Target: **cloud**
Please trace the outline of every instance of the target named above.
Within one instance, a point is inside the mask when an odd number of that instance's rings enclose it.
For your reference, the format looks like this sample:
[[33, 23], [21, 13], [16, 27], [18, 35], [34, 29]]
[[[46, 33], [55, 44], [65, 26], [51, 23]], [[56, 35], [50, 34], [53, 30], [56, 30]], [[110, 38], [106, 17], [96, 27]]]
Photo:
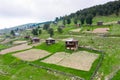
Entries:
[[[112, 0], [0, 0], [0, 15], [1, 19], [0, 20], [0, 24], [4, 26], [3, 23], [1, 23], [4, 19], [4, 24], [6, 21], [6, 23], [17, 25], [17, 24], [23, 22], [21, 23], [28, 22], [33, 22], [31, 21], [38, 22], [38, 21], [41, 22], [50, 20], [54, 20], [55, 17], [63, 16], [67, 14], [69, 14], [73, 12], [76, 12], [78, 10], [89, 7], [94, 5], [101, 4], [105, 3], [109, 1], [114, 1]], [[16, 21], [16, 23], [11, 22], [9, 21], [10, 19], [14, 21], [15, 19]], [[5, 26], [9, 26], [11, 25], [7, 25]], [[25, 20], [22, 20], [23, 19]]]

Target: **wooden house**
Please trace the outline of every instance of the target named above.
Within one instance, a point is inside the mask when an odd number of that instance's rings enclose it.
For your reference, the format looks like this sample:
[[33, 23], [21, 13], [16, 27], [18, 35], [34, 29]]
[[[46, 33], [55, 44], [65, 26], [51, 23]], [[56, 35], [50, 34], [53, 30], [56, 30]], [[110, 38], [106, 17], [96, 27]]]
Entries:
[[98, 27], [99, 26], [102, 26], [104, 24], [102, 23], [104, 22], [101, 21], [97, 22]]
[[37, 43], [40, 42], [40, 39], [37, 37], [35, 37], [31, 39], [32, 44], [33, 43]]
[[30, 36], [24, 36], [25, 39], [30, 39]]
[[116, 22], [119, 24], [120, 24], [120, 21]]
[[65, 45], [67, 49], [76, 50], [78, 49], [78, 40], [73, 39], [69, 39], [65, 41]]
[[77, 23], [77, 27], [80, 27], [81, 24], [79, 23]]
[[64, 25], [60, 25], [62, 26], [58, 26], [63, 29], [64, 28], [66, 27]]
[[55, 43], [55, 39], [51, 38], [49, 38], [46, 40], [46, 44], [51, 45], [49, 44], [54, 44]]

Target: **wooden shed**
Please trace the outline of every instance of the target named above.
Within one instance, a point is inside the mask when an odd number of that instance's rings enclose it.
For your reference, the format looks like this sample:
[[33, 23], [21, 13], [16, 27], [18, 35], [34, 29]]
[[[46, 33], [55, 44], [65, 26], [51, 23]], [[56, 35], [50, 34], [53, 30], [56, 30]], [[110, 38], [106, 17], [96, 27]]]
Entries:
[[46, 44], [51, 45], [49, 44], [54, 44], [55, 43], [55, 39], [54, 39], [50, 37], [50, 39], [49, 37], [46, 41]]
[[30, 39], [30, 36], [24, 36], [25, 39]]
[[116, 22], [119, 24], [120, 24], [120, 21]]
[[104, 24], [102, 23], [104, 22], [101, 21], [97, 22], [98, 27], [99, 26], [102, 26]]
[[79, 23], [77, 23], [77, 27], [80, 27], [81, 24]]
[[65, 41], [65, 45], [67, 49], [76, 50], [78, 49], [78, 40], [76, 40], [72, 38], [70, 39], [69, 39]]
[[66, 27], [64, 25], [60, 25], [62, 26], [58, 26], [63, 29], [64, 28]]
[[40, 39], [37, 37], [35, 37], [31, 39], [32, 44], [33, 43], [37, 43], [40, 42]]

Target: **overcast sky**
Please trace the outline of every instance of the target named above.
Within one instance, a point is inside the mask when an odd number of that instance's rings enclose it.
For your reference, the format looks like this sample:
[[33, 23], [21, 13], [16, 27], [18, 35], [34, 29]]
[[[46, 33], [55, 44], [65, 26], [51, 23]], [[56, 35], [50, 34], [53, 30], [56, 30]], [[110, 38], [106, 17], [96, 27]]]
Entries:
[[77, 11], [78, 10], [92, 6], [100, 4], [103, 4], [109, 1], [115, 1], [113, 0], [0, 0], [0, 29], [4, 28], [13, 27], [19, 25], [28, 23], [41, 22], [53, 20], [56, 18], [54, 17], [64, 16], [64, 15], [72, 13]]

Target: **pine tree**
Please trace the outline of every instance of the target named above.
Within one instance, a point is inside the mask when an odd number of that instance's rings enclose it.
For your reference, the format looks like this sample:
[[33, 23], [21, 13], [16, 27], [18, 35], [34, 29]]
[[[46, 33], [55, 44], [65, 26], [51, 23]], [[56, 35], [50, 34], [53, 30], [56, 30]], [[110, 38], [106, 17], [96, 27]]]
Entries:
[[13, 36], [15, 36], [15, 34], [14, 30], [11, 30], [10, 34]]
[[54, 34], [54, 32], [53, 28], [49, 28], [48, 31], [48, 32], [50, 35], [51, 38]]
[[86, 23], [90, 25], [92, 24], [92, 22], [93, 16], [90, 14], [88, 14], [86, 18]]

